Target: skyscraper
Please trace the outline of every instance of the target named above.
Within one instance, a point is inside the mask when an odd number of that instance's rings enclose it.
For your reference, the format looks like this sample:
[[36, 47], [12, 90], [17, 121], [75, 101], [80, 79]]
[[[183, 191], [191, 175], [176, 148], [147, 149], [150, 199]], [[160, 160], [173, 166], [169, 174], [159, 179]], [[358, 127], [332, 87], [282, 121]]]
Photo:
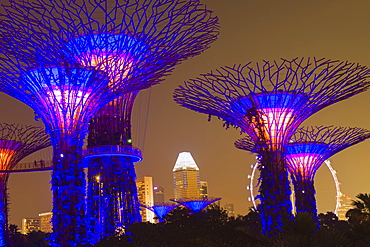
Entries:
[[204, 198], [208, 198], [208, 182], [204, 181], [200, 181], [200, 197]]
[[[137, 184], [138, 196], [139, 200], [142, 205], [149, 206], [153, 206], [154, 197], [153, 196], [153, 186], [152, 177], [148, 176], [146, 176], [138, 178], [136, 184]], [[142, 218], [142, 222], [146, 222], [148, 221], [152, 223], [154, 223], [154, 213], [150, 210], [146, 208], [140, 211], [140, 213]]]
[[165, 200], [164, 195], [164, 188], [161, 186], [154, 186], [154, 203], [164, 203]]
[[346, 216], [345, 216], [348, 210], [352, 209], [354, 206], [352, 204], [353, 199], [348, 196], [348, 195], [341, 193], [340, 201], [340, 205], [338, 209], [338, 215], [337, 215], [339, 220], [347, 220]]
[[40, 229], [40, 221], [39, 219], [31, 218], [23, 218], [22, 221], [22, 229], [21, 233], [26, 235], [27, 234], [33, 231], [39, 231]]
[[41, 213], [39, 214], [40, 220], [40, 231], [47, 233], [51, 233], [52, 231], [52, 212], [44, 212], [46, 213]]
[[173, 169], [174, 187], [174, 193], [175, 199], [192, 198], [200, 198], [200, 191], [201, 185], [200, 187], [199, 169], [194, 160], [190, 152], [181, 152], [178, 157]]
[[224, 205], [224, 209], [226, 210], [227, 214], [229, 217], [233, 217], [235, 216], [234, 205], [235, 204], [229, 203], [228, 203]]

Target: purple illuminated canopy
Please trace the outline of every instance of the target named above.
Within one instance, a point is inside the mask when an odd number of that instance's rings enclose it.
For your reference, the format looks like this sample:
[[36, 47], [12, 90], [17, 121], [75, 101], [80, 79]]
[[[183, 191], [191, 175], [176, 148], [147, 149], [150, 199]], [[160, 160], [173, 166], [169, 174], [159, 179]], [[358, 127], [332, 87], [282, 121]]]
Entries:
[[292, 60], [266, 61], [254, 64], [238, 65], [231, 67], [223, 67], [207, 74], [203, 74], [195, 79], [190, 80], [175, 90], [174, 98], [177, 103], [192, 110], [219, 117], [225, 121], [226, 126], [232, 125], [241, 129], [257, 141], [264, 141], [274, 149], [278, 149], [288, 142], [290, 137], [302, 122], [314, 113], [327, 106], [350, 97], [366, 90], [369, 86], [368, 82], [369, 70], [365, 67], [354, 63], [312, 58], [297, 58]]
[[305, 127], [299, 128], [293, 136], [291, 142], [286, 145], [286, 158], [288, 170], [295, 179], [304, 180], [313, 180], [314, 176], [316, 172], [324, 161], [342, 150], [365, 140], [370, 137], [370, 131], [360, 128], [350, 128], [327, 126], [329, 127], [320, 126], [318, 127]]

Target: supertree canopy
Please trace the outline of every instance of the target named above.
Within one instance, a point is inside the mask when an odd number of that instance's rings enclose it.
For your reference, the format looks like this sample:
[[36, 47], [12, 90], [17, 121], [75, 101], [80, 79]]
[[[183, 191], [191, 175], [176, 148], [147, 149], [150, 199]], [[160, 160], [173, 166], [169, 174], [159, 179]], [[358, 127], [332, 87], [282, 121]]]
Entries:
[[188, 208], [194, 212], [197, 213], [201, 211], [209, 205], [221, 199], [222, 198], [215, 198], [209, 197], [205, 198], [201, 197], [203, 198], [193, 198], [175, 199], [169, 199], [183, 206]]
[[324, 161], [328, 159], [333, 155], [348, 147], [356, 144], [370, 137], [370, 131], [360, 128], [328, 127], [309, 127], [299, 128], [293, 136], [290, 143], [286, 147], [286, 164], [290, 173], [294, 185], [295, 195], [296, 212], [301, 212], [303, 211], [311, 213], [315, 217], [317, 217], [317, 210], [315, 197], [314, 178], [316, 172]]
[[[0, 162], [1, 170], [12, 170], [14, 166], [18, 164], [21, 160], [30, 154], [47, 147], [51, 145], [49, 137], [43, 128], [24, 125], [0, 123]], [[9, 173], [0, 173], [0, 246], [8, 246], [8, 207], [7, 186], [7, 182], [9, 177]]]
[[291, 214], [290, 190], [287, 173], [284, 163], [284, 146], [301, 123], [310, 116], [321, 109], [334, 103], [348, 98], [367, 89], [369, 85], [367, 81], [369, 70], [365, 67], [353, 63], [311, 58], [297, 58], [292, 60], [285, 60], [252, 64], [238, 65], [231, 67], [224, 67], [189, 81], [175, 90], [174, 97], [175, 101], [181, 105], [193, 110], [223, 119], [227, 127], [231, 125], [240, 128], [242, 132], [246, 132], [257, 144], [258, 153], [261, 157], [261, 173], [262, 181], [260, 189], [261, 209], [263, 232], [267, 234], [274, 233], [279, 230], [282, 218]]
[[2, 90], [32, 107], [43, 120], [52, 139], [54, 148], [54, 169], [52, 179], [54, 200], [52, 246], [72, 246], [85, 243], [84, 203], [85, 185], [83, 170], [81, 165], [83, 140], [86, 132], [88, 123], [97, 110], [118, 96], [146, 88], [163, 80], [163, 76], [170, 72], [177, 63], [190, 57], [199, 54], [216, 39], [218, 32], [218, 20], [196, 0], [155, 0], [151, 1], [135, 0], [110, 1], [106, 0], [98, 1], [61, 0], [51, 1], [42, 0], [30, 1], [21, 1], [9, 0], [9, 6], [4, 6], [6, 14], [1, 15], [1, 63], [0, 67]]
[[141, 206], [150, 210], [155, 213], [155, 214], [158, 218], [159, 223], [160, 222], [164, 222], [164, 219], [167, 214], [172, 210], [177, 207], [178, 207], [178, 204], [170, 203], [156, 203], [152, 206], [143, 205]]

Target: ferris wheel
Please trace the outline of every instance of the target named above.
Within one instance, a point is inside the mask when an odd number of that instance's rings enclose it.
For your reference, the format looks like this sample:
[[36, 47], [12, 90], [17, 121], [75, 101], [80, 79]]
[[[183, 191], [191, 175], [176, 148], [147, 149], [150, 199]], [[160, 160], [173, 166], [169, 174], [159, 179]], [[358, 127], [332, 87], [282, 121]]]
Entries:
[[[249, 200], [253, 202], [253, 206], [257, 211], [257, 204], [258, 196], [256, 192], [255, 193], [255, 189], [259, 187], [259, 184], [255, 185], [255, 179], [258, 168], [261, 165], [258, 160], [256, 163], [251, 165], [252, 171], [250, 175], [248, 175], [248, 179], [250, 179], [249, 187], [248, 185], [247, 188], [250, 192], [250, 195]], [[338, 209], [340, 205], [340, 196], [341, 198], [340, 183], [337, 177], [336, 172], [331, 165], [331, 161], [327, 160], [323, 163], [325, 163], [330, 172], [333, 179], [335, 185], [335, 189], [336, 193], [335, 200], [336, 201], [334, 213], [338, 216]], [[293, 204], [293, 212], [295, 212], [294, 203]], [[294, 195], [294, 190], [292, 188], [292, 195]], [[294, 196], [293, 196], [292, 200], [294, 200]]]

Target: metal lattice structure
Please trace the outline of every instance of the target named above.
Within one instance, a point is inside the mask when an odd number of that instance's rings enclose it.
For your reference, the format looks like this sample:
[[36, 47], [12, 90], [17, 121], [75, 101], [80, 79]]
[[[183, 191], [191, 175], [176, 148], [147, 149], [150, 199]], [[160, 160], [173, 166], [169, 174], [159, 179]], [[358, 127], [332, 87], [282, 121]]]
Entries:
[[201, 197], [203, 198], [192, 198], [174, 199], [170, 199], [170, 200], [179, 204], [187, 208], [196, 213], [200, 212], [201, 211], [209, 205], [219, 200], [221, 200], [221, 198], [217, 198], [209, 197], [205, 198]]
[[165, 220], [165, 215], [166, 217], [168, 213], [175, 208], [178, 207], [178, 204], [170, 203], [156, 203], [152, 206], [144, 205], [140, 205], [143, 207], [152, 211], [158, 218], [158, 222], [164, 222]]
[[286, 147], [286, 164], [290, 173], [294, 185], [295, 195], [296, 212], [308, 212], [317, 218], [317, 211], [315, 195], [314, 178], [316, 172], [325, 161], [335, 154], [346, 148], [354, 145], [365, 140], [370, 137], [370, 131], [362, 128], [326, 127], [321, 126], [319, 127], [309, 127], [299, 128], [292, 137], [292, 141]]
[[261, 158], [262, 167], [261, 172], [262, 181], [260, 189], [261, 206], [260, 210], [264, 234], [270, 235], [280, 230], [283, 217], [288, 217], [291, 213], [290, 190], [287, 171], [284, 164], [284, 147], [300, 124], [311, 115], [325, 107], [364, 91], [368, 89], [369, 85], [368, 81], [369, 71], [366, 67], [353, 63], [311, 58], [295, 58], [297, 59], [257, 63], [256, 64], [236, 65], [232, 67], [224, 67], [189, 81], [175, 90], [174, 98], [177, 103], [192, 110], [218, 117], [225, 121], [226, 127], [233, 126], [248, 134], [257, 145], [258, 153]]
[[170, 72], [177, 63], [202, 52], [216, 39], [218, 32], [218, 20], [196, 0], [158, 0], [148, 1], [134, 0], [110, 1], [106, 0], [100, 1], [59, 0], [53, 1], [40, 0], [34, 1], [20, 1], [10, 0], [10, 6], [5, 6], [6, 14], [1, 15], [0, 71], [3, 91], [27, 104], [37, 112], [44, 122], [53, 142], [54, 152], [54, 169], [52, 177], [53, 197], [53, 221], [52, 246], [86, 244], [84, 212], [84, 190], [85, 184], [83, 170], [81, 165], [83, 140], [87, 130], [87, 125], [97, 110], [118, 96], [146, 88], [163, 80], [163, 76]]
[[[25, 125], [13, 124], [0, 123], [0, 170], [11, 170], [25, 157], [41, 149], [51, 146], [50, 140], [48, 135], [43, 128]], [[0, 173], [0, 246], [8, 246], [8, 207], [7, 186], [7, 182], [9, 177], [9, 173]]]

